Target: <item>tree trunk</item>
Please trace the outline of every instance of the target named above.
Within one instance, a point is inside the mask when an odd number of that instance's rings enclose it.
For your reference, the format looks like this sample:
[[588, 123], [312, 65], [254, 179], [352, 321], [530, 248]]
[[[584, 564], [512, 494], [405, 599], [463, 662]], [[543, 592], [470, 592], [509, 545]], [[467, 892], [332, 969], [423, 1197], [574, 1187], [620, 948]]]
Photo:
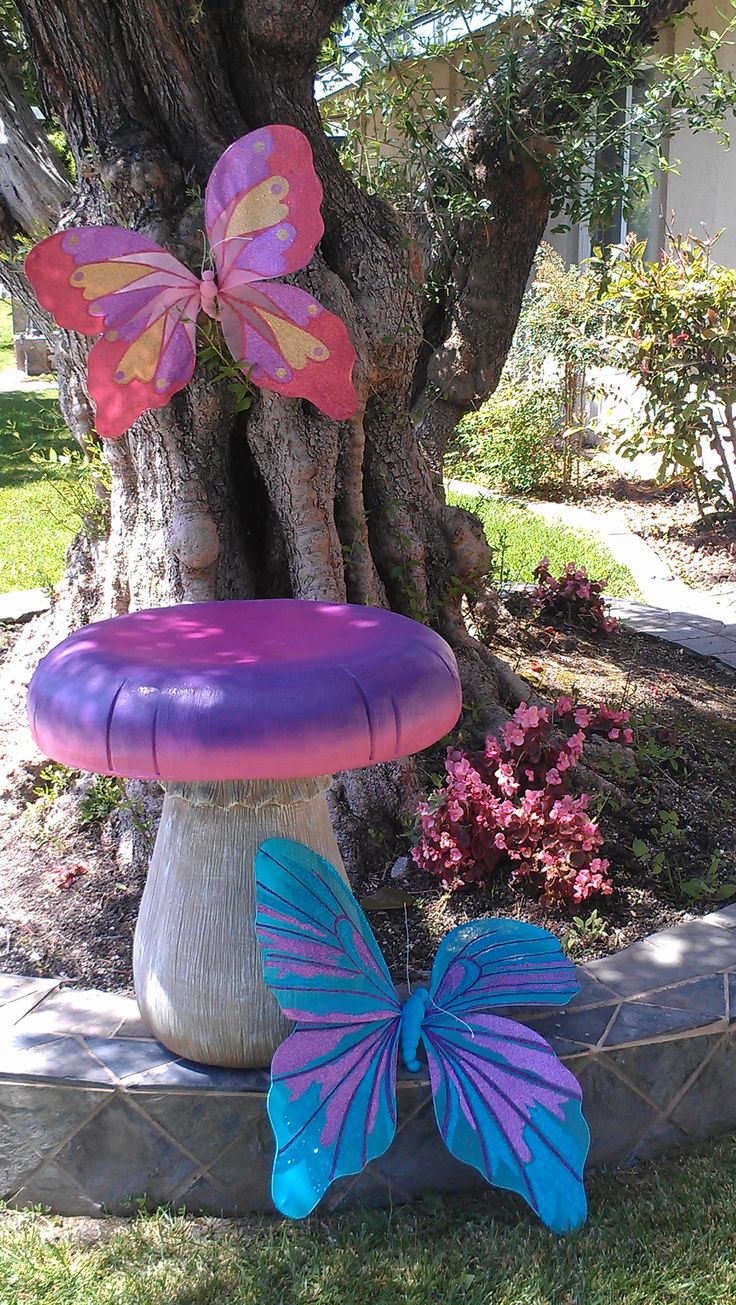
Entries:
[[[498, 698], [493, 657], [470, 641], [460, 616], [461, 593], [489, 569], [489, 552], [476, 526], [459, 510], [449, 508], [410, 417], [411, 387], [424, 331], [420, 253], [390, 207], [360, 191], [343, 169], [321, 126], [312, 88], [315, 57], [340, 4], [312, 4], [304, 22], [294, 23], [290, 5], [205, 4], [195, 10], [182, 0], [112, 0], [19, 0], [18, 7], [47, 105], [59, 116], [78, 164], [78, 183], [65, 223], [123, 222], [143, 230], [194, 267], [200, 262], [201, 203], [191, 193], [204, 187], [211, 167], [231, 139], [273, 120], [295, 125], [309, 137], [324, 190], [325, 235], [318, 255], [296, 280], [345, 320], [358, 352], [356, 379], [361, 404], [354, 420], [337, 424], [306, 404], [261, 391], [249, 412], [236, 415], [228, 388], [212, 384], [203, 368], [168, 408], [143, 416], [127, 436], [102, 446], [111, 470], [109, 534], [92, 548], [97, 588], [96, 617], [173, 602], [279, 595], [385, 605], [435, 625], [481, 667], [490, 704]], [[78, 340], [66, 339], [67, 376], [60, 395], [65, 418], [78, 439], [88, 437], [93, 417], [83, 391], [84, 348]]]
[[[494, 389], [519, 315], [521, 299], [550, 205], [539, 164], [547, 149], [537, 111], [533, 139], [509, 149], [505, 123], [490, 115], [494, 89], [457, 124], [467, 148], [461, 162], [473, 193], [491, 198], [491, 214], [461, 221], [438, 242], [428, 209], [424, 252], [390, 207], [360, 190], [343, 168], [321, 124], [312, 89], [318, 51], [344, 6], [339, 0], [316, 0], [297, 6], [274, 0], [17, 0], [17, 9], [37, 72], [44, 106], [59, 118], [76, 161], [78, 183], [62, 223], [123, 223], [142, 230], [194, 268], [201, 260], [201, 192], [216, 158], [235, 137], [267, 123], [290, 123], [308, 135], [324, 190], [325, 233], [318, 254], [295, 280], [345, 320], [359, 355], [355, 378], [361, 404], [354, 420], [336, 424], [305, 403], [261, 391], [248, 413], [235, 413], [228, 388], [212, 384], [202, 368], [168, 408], [144, 415], [126, 437], [104, 444], [112, 481], [108, 536], [86, 544], [95, 590], [85, 593], [84, 619], [174, 602], [281, 595], [383, 605], [434, 625], [455, 646], [468, 695], [481, 707], [480, 728], [499, 719], [499, 701], [524, 691], [518, 679], [467, 633], [461, 604], [482, 598], [491, 558], [475, 517], [445, 504], [439, 472], [440, 457], [458, 417]], [[561, 67], [572, 82], [593, 84], [602, 73], [589, 49], [577, 56], [548, 39], [538, 50], [530, 39], [527, 98], [547, 104], [533, 75], [535, 57], [549, 86], [556, 87]], [[73, 433], [84, 442], [93, 420], [84, 388], [84, 349], [79, 340], [65, 341], [61, 407]], [[386, 772], [342, 785], [336, 801], [366, 809], [385, 801]], [[685, 6], [688, 0], [650, 0], [635, 8], [639, 42], [650, 41], [657, 22]], [[425, 302], [422, 279], [428, 267], [443, 290], [438, 304]], [[549, 131], [571, 111], [550, 95]], [[606, 11], [632, 8], [623, 0]]]

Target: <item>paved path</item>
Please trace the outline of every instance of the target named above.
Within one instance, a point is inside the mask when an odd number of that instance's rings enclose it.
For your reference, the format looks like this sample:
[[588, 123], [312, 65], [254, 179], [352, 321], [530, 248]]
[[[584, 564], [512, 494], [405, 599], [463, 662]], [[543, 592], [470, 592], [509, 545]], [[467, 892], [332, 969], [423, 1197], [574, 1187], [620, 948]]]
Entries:
[[[632, 532], [620, 510], [597, 512], [571, 504], [528, 501], [520, 504], [549, 521], [559, 521], [572, 528], [598, 533], [617, 561], [629, 568], [646, 602], [642, 603], [629, 599], [609, 599], [612, 611], [625, 625], [640, 632], [651, 634], [705, 656], [712, 657], [736, 669], [736, 595], [716, 597], [708, 591], [694, 589], [675, 577], [666, 564], [644, 539]], [[449, 481], [449, 487], [457, 492], [475, 496], [496, 497], [490, 491], [469, 482]]]
[[0, 370], [0, 392], [24, 391], [33, 391], [49, 388], [56, 385], [55, 379], [36, 377], [28, 377], [24, 372], [11, 367], [10, 369]]
[[0, 622], [16, 622], [21, 621], [48, 609], [51, 605], [51, 598], [49, 592], [40, 588], [8, 592], [0, 594]]

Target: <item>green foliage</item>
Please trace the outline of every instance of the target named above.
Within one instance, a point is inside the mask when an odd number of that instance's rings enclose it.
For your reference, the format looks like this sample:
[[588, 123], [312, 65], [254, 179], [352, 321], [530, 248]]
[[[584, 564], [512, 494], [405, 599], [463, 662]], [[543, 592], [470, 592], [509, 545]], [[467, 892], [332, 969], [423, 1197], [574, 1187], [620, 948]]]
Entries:
[[449, 476], [496, 486], [513, 493], [525, 494], [558, 482], [560, 475], [560, 458], [554, 446], [559, 430], [559, 407], [555, 392], [531, 386], [518, 387], [509, 376], [503, 378], [498, 388], [479, 410], [464, 417], [458, 426], [445, 460], [445, 471]]
[[28, 805], [35, 806], [50, 806], [60, 796], [67, 791], [71, 783], [77, 777], [78, 772], [65, 766], [60, 763], [49, 761], [41, 769], [32, 791], [34, 801]]
[[608, 926], [605, 920], [600, 915], [597, 909], [593, 909], [588, 916], [573, 916], [570, 925], [567, 929], [562, 941], [562, 945], [567, 955], [573, 958], [577, 955], [587, 950], [592, 946], [606, 939], [608, 935]]
[[604, 350], [604, 315], [598, 292], [597, 277], [588, 269], [569, 265], [548, 245], [542, 244], [536, 258], [534, 278], [525, 298], [514, 342], [506, 365], [517, 381], [531, 376], [539, 386], [547, 379], [548, 387], [553, 381], [560, 412], [558, 446], [561, 465], [560, 476], [563, 489], [570, 490], [578, 477], [584, 435], [588, 425], [589, 400], [601, 387], [591, 385], [590, 371], [607, 361]]
[[561, 571], [571, 555], [590, 573], [608, 576], [608, 592], [612, 597], [639, 596], [635, 582], [628, 569], [617, 562], [609, 550], [596, 535], [547, 522], [530, 510], [489, 496], [473, 496], [450, 492], [447, 497], [449, 502], [473, 511], [482, 520], [488, 541], [494, 551], [495, 581], [500, 586], [516, 583], [533, 584], [533, 573], [541, 555], [549, 556], [551, 565]]
[[197, 325], [197, 341], [198, 361], [207, 368], [212, 384], [225, 383], [231, 395], [234, 413], [246, 412], [252, 405], [255, 394], [250, 378], [251, 367], [241, 366], [224, 347], [221, 331], [217, 323], [210, 319], [203, 323]]
[[125, 804], [127, 800], [124, 781], [116, 776], [95, 775], [92, 787], [81, 803], [79, 824], [84, 827], [104, 821], [116, 809]]
[[[736, 483], [726, 448], [736, 449], [736, 270], [716, 264], [712, 258], [713, 240], [676, 236], [657, 264], [644, 261], [644, 245], [631, 238], [610, 268], [598, 264], [613, 329], [617, 363], [637, 380], [643, 400], [642, 413], [626, 434], [620, 450], [631, 458], [643, 450], [660, 456], [659, 478], [683, 472], [693, 485], [701, 505], [707, 501], [718, 507], [736, 508]], [[706, 441], [712, 450], [714, 466], [706, 467], [702, 451]]]
[[651, 877], [658, 880], [675, 900], [706, 901], [727, 901], [736, 894], [736, 882], [731, 881], [721, 882], [719, 876], [720, 858], [717, 852], [712, 854], [702, 875], [686, 878], [679, 873], [674, 859], [671, 854], [676, 845], [684, 840], [685, 836], [677, 810], [660, 810], [647, 838], [635, 838], [632, 843], [632, 854]]
[[590, 396], [589, 369], [603, 362], [603, 314], [595, 275], [584, 269], [568, 266], [551, 247], [543, 243], [535, 261], [535, 276], [524, 300], [515, 337], [497, 390], [478, 411], [463, 418], [452, 438], [445, 461], [448, 475], [500, 487], [513, 493], [534, 493], [551, 484], [570, 491], [576, 480], [587, 422], [587, 407]]
[[[651, 190], [658, 172], [676, 170], [677, 160], [667, 158], [667, 144], [680, 128], [714, 132], [727, 144], [726, 122], [736, 99], [736, 77], [729, 71], [735, 22], [733, 0], [724, 0], [721, 32], [710, 30], [688, 15], [679, 20], [687, 30], [677, 39], [678, 53], [654, 57], [642, 37], [641, 6], [635, 2], [613, 6], [582, 0], [568, 5], [544, 4], [509, 7], [505, 0], [448, 0], [439, 8], [403, 0], [376, 0], [351, 6], [323, 50], [321, 108], [328, 132], [339, 139], [342, 159], [366, 189], [386, 195], [402, 210], [412, 204], [418, 184], [440, 227], [445, 219], [493, 217], [487, 202], [474, 191], [463, 170], [453, 123], [456, 111], [473, 103], [500, 125], [510, 157], [531, 157], [543, 170], [555, 215], [564, 213], [566, 222], [588, 221], [592, 227], [606, 222], [616, 207], [631, 217]], [[567, 54], [570, 68], [587, 54], [601, 69], [591, 85], [564, 75]], [[638, 79], [642, 87], [628, 121], [622, 109], [622, 94]], [[551, 75], [543, 65], [552, 45], [561, 51]], [[627, 157], [627, 168], [599, 166], [600, 158]], [[535, 81], [530, 95], [530, 68]], [[634, 135], [638, 149], [629, 149]]]

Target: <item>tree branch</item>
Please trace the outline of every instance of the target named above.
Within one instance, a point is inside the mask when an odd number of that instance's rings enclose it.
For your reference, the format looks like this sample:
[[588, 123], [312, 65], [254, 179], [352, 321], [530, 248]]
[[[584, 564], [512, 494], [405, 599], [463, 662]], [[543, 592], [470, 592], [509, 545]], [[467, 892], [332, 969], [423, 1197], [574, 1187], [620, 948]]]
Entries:
[[[422, 219], [432, 232], [433, 260], [429, 270], [440, 297], [426, 307], [427, 341], [415, 380], [415, 409], [420, 440], [438, 466], [456, 423], [465, 412], [479, 406], [496, 387], [514, 334], [533, 261], [550, 213], [550, 193], [543, 169], [564, 130], [581, 119], [585, 100], [612, 92], [631, 80], [631, 69], [665, 23], [689, 7], [693, 0], [612, 0], [599, 8], [600, 21], [591, 26], [591, 7], [582, 0], [567, 0], [555, 10], [555, 23], [525, 34], [509, 97], [509, 69], [504, 63], [454, 121], [451, 138], [458, 143], [455, 157], [470, 195], [489, 202], [488, 211], [447, 224], [447, 215], [433, 213], [431, 195]], [[501, 115], [497, 106], [512, 101], [511, 113]]]

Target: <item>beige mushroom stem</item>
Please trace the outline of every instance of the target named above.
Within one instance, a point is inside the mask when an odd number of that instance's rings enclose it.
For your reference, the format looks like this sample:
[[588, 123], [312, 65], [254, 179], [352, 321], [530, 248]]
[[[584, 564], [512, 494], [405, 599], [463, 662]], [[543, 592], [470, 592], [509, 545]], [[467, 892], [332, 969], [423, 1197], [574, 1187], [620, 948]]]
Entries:
[[166, 784], [163, 811], [140, 910], [134, 941], [134, 980], [139, 1009], [149, 1029], [166, 1047], [183, 1057], [211, 1065], [265, 1068], [290, 1027], [263, 981], [260, 951], [255, 932], [256, 905], [254, 863], [259, 845], [270, 836], [296, 839], [327, 859], [348, 883], [324, 799], [331, 777], [296, 779]]

